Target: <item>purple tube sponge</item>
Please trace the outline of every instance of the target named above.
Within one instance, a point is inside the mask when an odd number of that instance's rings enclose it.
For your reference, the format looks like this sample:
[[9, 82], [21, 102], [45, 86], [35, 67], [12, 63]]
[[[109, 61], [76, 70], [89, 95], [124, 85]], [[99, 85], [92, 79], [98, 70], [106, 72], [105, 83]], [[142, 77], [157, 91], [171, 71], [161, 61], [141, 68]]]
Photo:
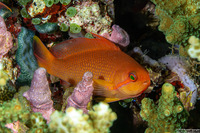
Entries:
[[51, 114], [55, 109], [53, 107], [53, 101], [51, 99], [51, 92], [48, 83], [46, 75], [46, 69], [42, 68], [38, 68], [34, 73], [33, 78], [32, 80], [30, 89], [28, 91], [24, 92], [23, 96], [31, 103], [31, 108], [33, 112], [40, 112], [42, 115], [47, 121], [47, 124], [50, 120], [50, 116]]
[[91, 97], [93, 93], [92, 93], [94, 89], [93, 86], [93, 82], [92, 77], [93, 79], [93, 74], [91, 72], [87, 72], [83, 75], [82, 82], [81, 80], [75, 88], [72, 94], [68, 97], [67, 102], [67, 108], [70, 107], [74, 107], [78, 109], [82, 109], [84, 113], [88, 113], [87, 106], [90, 101], [90, 97]]
[[4, 20], [0, 15], [0, 59], [6, 54], [7, 54], [9, 50], [13, 47], [13, 43], [12, 41], [13, 39], [11, 33], [8, 31], [7, 30], [6, 25]]
[[[180, 57], [176, 55], [167, 55], [159, 59], [159, 62], [166, 65], [172, 72], [177, 74], [180, 79], [180, 80], [186, 88], [189, 88], [190, 90], [187, 94], [187, 96], [191, 95], [191, 98], [190, 103], [191, 107], [195, 105], [197, 98], [198, 91], [198, 87], [195, 82], [195, 81], [189, 74], [190, 72], [189, 67], [190, 67], [188, 63], [187, 63], [183, 57]], [[191, 92], [193, 93], [190, 93]]]

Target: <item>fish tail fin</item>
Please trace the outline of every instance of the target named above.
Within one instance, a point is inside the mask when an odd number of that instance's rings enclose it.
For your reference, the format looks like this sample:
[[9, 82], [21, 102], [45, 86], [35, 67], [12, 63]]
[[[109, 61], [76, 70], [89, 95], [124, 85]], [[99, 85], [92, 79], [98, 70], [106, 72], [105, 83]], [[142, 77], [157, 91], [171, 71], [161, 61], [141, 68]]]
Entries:
[[33, 42], [34, 56], [36, 57], [38, 64], [40, 67], [44, 67], [49, 72], [51, 69], [49, 64], [52, 64], [53, 63], [55, 58], [45, 46], [40, 39], [36, 36], [33, 37]]

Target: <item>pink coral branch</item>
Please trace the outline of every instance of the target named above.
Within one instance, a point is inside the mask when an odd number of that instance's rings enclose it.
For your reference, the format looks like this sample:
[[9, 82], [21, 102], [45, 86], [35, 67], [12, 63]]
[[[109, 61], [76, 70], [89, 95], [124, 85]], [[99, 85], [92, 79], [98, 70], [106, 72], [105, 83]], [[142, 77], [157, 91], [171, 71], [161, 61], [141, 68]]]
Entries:
[[42, 68], [38, 68], [34, 73], [33, 78], [32, 80], [30, 89], [28, 91], [24, 92], [23, 96], [27, 98], [27, 100], [29, 100], [31, 104], [31, 109], [32, 107], [33, 112], [40, 112], [47, 121], [47, 123], [50, 122], [50, 117], [51, 113], [55, 110], [53, 107], [53, 101], [51, 99], [51, 92], [48, 83], [46, 75], [46, 69]]
[[7, 30], [6, 25], [4, 20], [0, 15], [0, 58], [1, 60], [3, 56], [8, 53], [8, 52], [13, 46], [13, 39], [11, 33], [8, 31]]
[[18, 121], [14, 121], [16, 122], [6, 124], [5, 127], [6, 127], [12, 130], [12, 133], [18, 133], [19, 128], [20, 124], [20, 122]]
[[92, 93], [94, 89], [93, 86], [93, 82], [92, 77], [93, 79], [93, 74], [91, 72], [87, 72], [83, 75], [82, 82], [81, 80], [75, 88], [72, 94], [68, 97], [67, 102], [67, 108], [71, 106], [74, 107], [78, 109], [82, 109], [84, 113], [88, 113], [87, 106], [90, 101], [90, 97], [91, 97], [93, 93]]
[[123, 29], [119, 26], [114, 24], [112, 27], [112, 32], [110, 37], [108, 33], [105, 33], [101, 36], [103, 36], [115, 43], [116, 43], [124, 47], [128, 46], [130, 42], [130, 39], [128, 33]]

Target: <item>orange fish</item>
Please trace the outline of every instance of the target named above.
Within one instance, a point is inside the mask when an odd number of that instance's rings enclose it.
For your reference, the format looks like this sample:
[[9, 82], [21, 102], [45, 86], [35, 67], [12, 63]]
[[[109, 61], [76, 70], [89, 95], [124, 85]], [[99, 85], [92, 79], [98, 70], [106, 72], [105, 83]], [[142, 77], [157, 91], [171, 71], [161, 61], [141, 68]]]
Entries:
[[34, 36], [34, 41], [33, 45], [34, 49], [34, 54], [40, 67], [44, 67], [48, 73], [53, 75], [74, 85], [81, 81], [83, 74], [87, 71], [93, 72], [94, 88], [94, 95], [101, 96], [101, 100], [107, 102], [111, 102], [129, 98], [135, 97], [139, 95], [144, 91], [145, 91], [150, 84], [150, 78], [148, 73], [141, 65], [137, 63], [134, 59], [123, 52], [114, 44], [108, 40], [98, 35], [92, 35], [96, 37], [91, 39], [87, 38], [77, 38], [65, 41], [55, 45], [49, 51], [37, 36]]

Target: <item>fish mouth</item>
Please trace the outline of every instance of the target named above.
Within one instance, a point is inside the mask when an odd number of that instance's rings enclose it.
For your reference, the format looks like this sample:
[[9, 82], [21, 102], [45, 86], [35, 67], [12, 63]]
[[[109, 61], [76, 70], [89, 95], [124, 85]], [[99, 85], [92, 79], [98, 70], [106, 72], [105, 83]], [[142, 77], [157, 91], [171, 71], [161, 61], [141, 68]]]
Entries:
[[147, 80], [143, 82], [143, 85], [148, 86], [150, 85], [150, 80]]

